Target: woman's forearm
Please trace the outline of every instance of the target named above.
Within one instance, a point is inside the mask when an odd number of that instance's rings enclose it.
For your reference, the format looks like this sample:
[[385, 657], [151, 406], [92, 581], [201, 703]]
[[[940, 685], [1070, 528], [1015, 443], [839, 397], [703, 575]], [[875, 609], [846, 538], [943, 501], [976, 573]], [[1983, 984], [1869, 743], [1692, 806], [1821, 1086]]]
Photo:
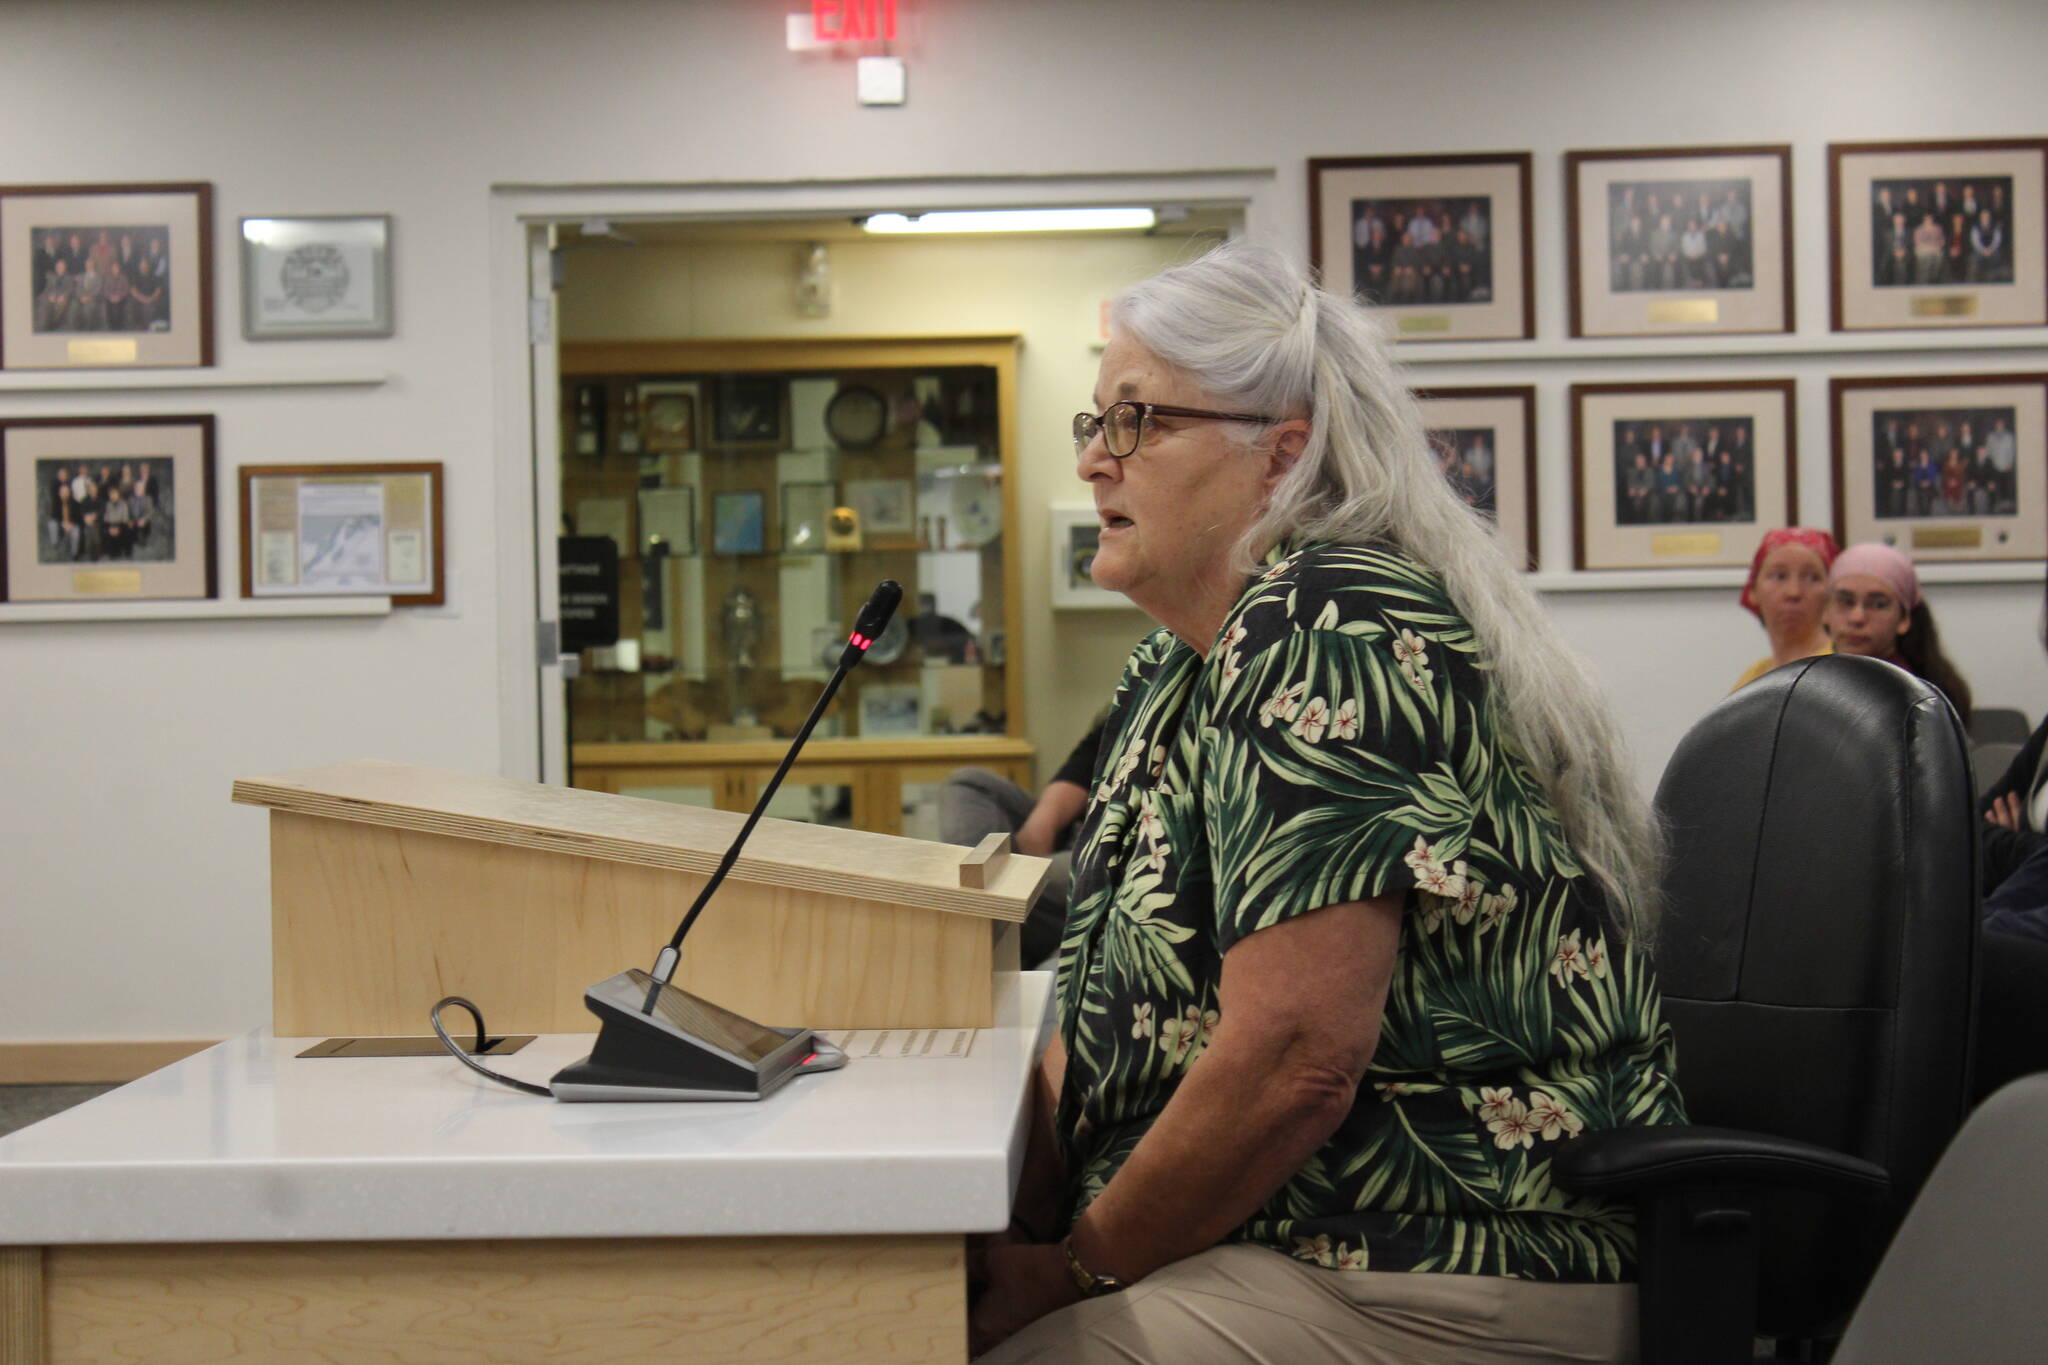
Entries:
[[1074, 1229], [1075, 1254], [1089, 1269], [1131, 1280], [1217, 1244], [1262, 1206], [1334, 1132], [1354, 1103], [1357, 1081], [1341, 1069], [1290, 1055], [1289, 1047], [1242, 1033], [1234, 1040], [1226, 1023], [1106, 1189], [1086, 1211]]

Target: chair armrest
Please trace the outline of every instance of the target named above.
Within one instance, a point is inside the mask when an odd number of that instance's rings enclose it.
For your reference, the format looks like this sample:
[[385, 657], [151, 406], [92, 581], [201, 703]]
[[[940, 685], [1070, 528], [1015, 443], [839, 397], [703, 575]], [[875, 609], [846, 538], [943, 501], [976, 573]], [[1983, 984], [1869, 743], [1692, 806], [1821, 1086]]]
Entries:
[[1738, 1185], [1790, 1189], [1877, 1200], [1891, 1192], [1888, 1172], [1873, 1163], [1809, 1143], [1747, 1131], [1700, 1126], [1672, 1125], [1609, 1130], [1586, 1134], [1561, 1146], [1552, 1160], [1553, 1183], [1569, 1191], [1611, 1197], [1626, 1197], [1691, 1185]]

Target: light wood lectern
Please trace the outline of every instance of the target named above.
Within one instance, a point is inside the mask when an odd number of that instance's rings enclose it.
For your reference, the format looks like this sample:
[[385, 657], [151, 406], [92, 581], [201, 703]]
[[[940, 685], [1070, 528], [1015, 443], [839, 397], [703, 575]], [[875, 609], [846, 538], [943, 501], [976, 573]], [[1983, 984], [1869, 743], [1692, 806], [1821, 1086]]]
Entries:
[[[628, 967], [649, 967], [745, 820], [739, 814], [379, 761], [362, 761], [235, 781], [234, 801], [271, 808], [274, 1032], [281, 1037], [424, 1034], [429, 1006], [445, 995], [464, 994], [484, 1010], [494, 1033], [584, 1033], [595, 1025], [582, 1000], [585, 988]], [[1012, 855], [997, 838], [975, 849], [764, 818], [685, 943], [675, 984], [766, 1025], [819, 1028], [986, 1027], [992, 1022], [992, 973], [1016, 968], [1017, 928], [1046, 878], [1046, 860]]]

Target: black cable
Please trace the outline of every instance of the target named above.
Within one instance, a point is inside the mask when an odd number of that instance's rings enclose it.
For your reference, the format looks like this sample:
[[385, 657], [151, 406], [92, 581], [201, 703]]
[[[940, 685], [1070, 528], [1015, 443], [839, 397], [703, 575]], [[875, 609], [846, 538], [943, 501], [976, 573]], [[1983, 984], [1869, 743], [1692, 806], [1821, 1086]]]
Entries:
[[481, 1052], [487, 1044], [484, 1022], [480, 1011], [470, 1000], [457, 996], [449, 996], [438, 1001], [430, 1012], [430, 1023], [442, 1043], [455, 1058], [466, 1066], [489, 1079], [518, 1090], [543, 1097], [552, 1097], [551, 1090], [495, 1072], [483, 1066], [451, 1039], [440, 1020], [440, 1012], [451, 1004], [460, 1006], [470, 1013], [475, 1022], [477, 1033], [476, 1049]]

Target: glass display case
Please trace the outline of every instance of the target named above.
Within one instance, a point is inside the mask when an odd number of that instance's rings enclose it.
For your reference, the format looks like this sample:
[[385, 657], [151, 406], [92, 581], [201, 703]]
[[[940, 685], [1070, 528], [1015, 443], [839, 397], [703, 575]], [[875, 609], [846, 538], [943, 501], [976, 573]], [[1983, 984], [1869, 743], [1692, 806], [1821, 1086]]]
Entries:
[[1015, 338], [915, 340], [581, 343], [562, 348], [561, 504], [565, 563], [616, 554], [616, 640], [585, 647], [567, 699], [573, 785], [732, 809], [748, 809], [825, 685], [855, 613], [881, 579], [896, 579], [905, 592], [895, 620], [845, 682], [770, 813], [935, 838], [932, 790], [950, 768], [971, 762], [1031, 782], [1015, 674], [1006, 664], [1017, 637], [1015, 515], [1011, 505]]

